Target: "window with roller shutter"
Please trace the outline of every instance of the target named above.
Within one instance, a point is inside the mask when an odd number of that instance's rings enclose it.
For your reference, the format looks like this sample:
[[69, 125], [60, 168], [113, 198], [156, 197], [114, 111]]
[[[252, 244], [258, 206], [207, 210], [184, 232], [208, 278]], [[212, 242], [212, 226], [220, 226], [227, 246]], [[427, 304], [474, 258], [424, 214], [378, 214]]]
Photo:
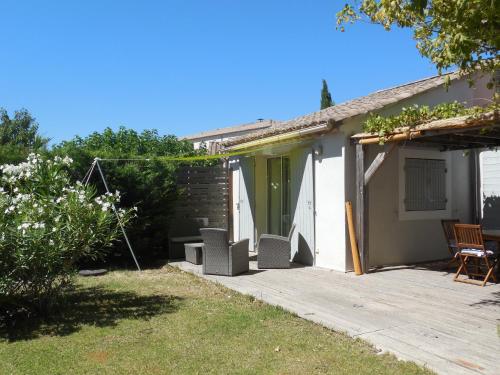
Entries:
[[405, 195], [404, 202], [406, 211], [431, 211], [446, 210], [447, 199], [446, 194], [446, 161], [441, 159], [405, 158]]

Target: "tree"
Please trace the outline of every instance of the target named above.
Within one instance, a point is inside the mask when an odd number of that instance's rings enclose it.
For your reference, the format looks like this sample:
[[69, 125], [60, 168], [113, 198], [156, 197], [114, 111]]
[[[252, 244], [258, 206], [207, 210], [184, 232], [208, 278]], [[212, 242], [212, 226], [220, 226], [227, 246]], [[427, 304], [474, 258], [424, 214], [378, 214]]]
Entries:
[[27, 157], [28, 153], [44, 150], [46, 147], [49, 139], [43, 137], [38, 134], [38, 124], [35, 119], [27, 110], [23, 109], [14, 112], [14, 116], [10, 117], [5, 109], [0, 108], [0, 162], [18, 162]]
[[[443, 70], [453, 67], [457, 67], [464, 73], [470, 74], [480, 69], [484, 72], [493, 72], [500, 67], [499, 51], [500, 41], [500, 16], [499, 1], [495, 0], [363, 0], [359, 1], [351, 0], [337, 15], [337, 28], [344, 32], [344, 25], [364, 19], [376, 24], [382, 25], [388, 31], [393, 26], [412, 29], [417, 48], [423, 56], [429, 58], [441, 74]], [[493, 77], [488, 86], [492, 87], [495, 82]]]
[[319, 109], [324, 109], [330, 107], [334, 105], [334, 103], [331, 97], [326, 80], [322, 80], [321, 100], [321, 108]]
[[[85, 137], [77, 137], [54, 146], [51, 153], [63, 157], [67, 155], [73, 159], [72, 170], [74, 179], [82, 179], [94, 158], [127, 159], [146, 158], [152, 160], [145, 162], [109, 162], [103, 161], [102, 166], [110, 188], [123, 192], [122, 207], [138, 207], [138, 217], [126, 232], [142, 265], [166, 256], [166, 249], [168, 242], [169, 226], [176, 199], [176, 170], [178, 163], [158, 160], [157, 157], [185, 156], [196, 154], [191, 143], [171, 135], [160, 135], [157, 130], [145, 130], [139, 133], [132, 129], [121, 127], [116, 132], [109, 128], [100, 133], [95, 132]], [[115, 244], [109, 258], [114, 264], [130, 261], [129, 250], [124, 242]], [[95, 183], [102, 194], [103, 186], [96, 172], [90, 182]], [[114, 256], [121, 253], [121, 257]]]

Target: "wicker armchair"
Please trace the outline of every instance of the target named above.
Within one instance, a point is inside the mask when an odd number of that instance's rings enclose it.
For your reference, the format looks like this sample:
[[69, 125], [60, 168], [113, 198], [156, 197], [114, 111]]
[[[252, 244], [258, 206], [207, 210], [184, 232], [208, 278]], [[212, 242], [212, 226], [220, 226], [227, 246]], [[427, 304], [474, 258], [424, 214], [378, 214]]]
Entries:
[[291, 246], [291, 240], [295, 228], [295, 224], [293, 224], [290, 230], [288, 237], [266, 234], [261, 235], [258, 245], [257, 265], [259, 269], [266, 268], [290, 268]]
[[248, 252], [249, 240], [245, 239], [233, 244], [229, 245], [227, 230], [223, 229], [209, 228], [202, 228], [200, 230], [204, 245], [203, 252], [203, 274], [210, 274], [230, 276], [234, 276], [249, 271], [249, 256]]

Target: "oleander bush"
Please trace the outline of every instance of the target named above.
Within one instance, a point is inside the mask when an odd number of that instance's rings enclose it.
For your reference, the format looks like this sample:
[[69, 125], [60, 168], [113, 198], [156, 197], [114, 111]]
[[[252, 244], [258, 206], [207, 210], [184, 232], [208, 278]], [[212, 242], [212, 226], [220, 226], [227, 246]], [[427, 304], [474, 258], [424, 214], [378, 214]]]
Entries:
[[[103, 256], [119, 235], [118, 219], [114, 212], [115, 206], [120, 200], [120, 192], [98, 195], [94, 186], [85, 186], [79, 182], [73, 183], [68, 170], [73, 161], [68, 157], [43, 158], [39, 155], [30, 154], [25, 162], [16, 165], [6, 164], [1, 166], [0, 199], [0, 309], [4, 309], [15, 301], [20, 301], [24, 308], [42, 311], [48, 309], [67, 287], [71, 286], [77, 263], [83, 259], [96, 259]], [[121, 221], [126, 225], [134, 215], [134, 209], [123, 210], [118, 208], [117, 211]]]

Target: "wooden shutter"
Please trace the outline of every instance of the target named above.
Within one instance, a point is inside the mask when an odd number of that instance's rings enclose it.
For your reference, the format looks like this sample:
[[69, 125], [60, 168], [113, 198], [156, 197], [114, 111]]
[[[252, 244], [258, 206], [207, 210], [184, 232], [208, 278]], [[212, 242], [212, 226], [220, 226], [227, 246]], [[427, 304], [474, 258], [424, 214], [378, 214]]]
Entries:
[[406, 211], [425, 211], [446, 210], [447, 199], [446, 196], [446, 164], [445, 160], [439, 159], [431, 159], [405, 158], [405, 207]]

